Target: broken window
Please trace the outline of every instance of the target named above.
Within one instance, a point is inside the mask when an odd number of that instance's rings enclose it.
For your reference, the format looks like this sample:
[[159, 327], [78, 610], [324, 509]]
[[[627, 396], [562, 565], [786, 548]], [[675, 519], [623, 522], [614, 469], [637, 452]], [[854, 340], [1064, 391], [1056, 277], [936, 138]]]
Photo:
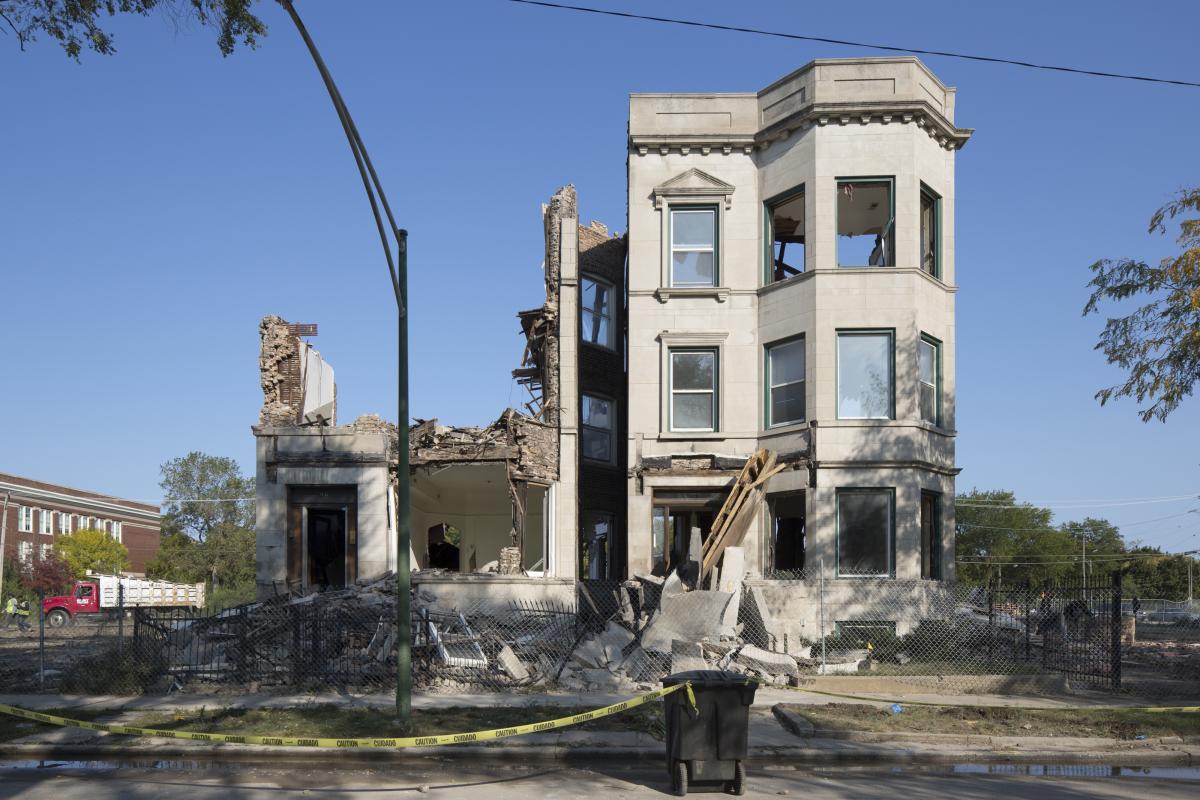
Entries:
[[935, 278], [941, 278], [940, 251], [940, 224], [941, 198], [922, 183], [920, 197], [920, 227], [921, 269]]
[[692, 548], [693, 530], [700, 546], [709, 535], [715, 517], [728, 493], [703, 490], [670, 490], [666, 491], [655, 491], [652, 524], [652, 561], [654, 574], [665, 575], [677, 566], [691, 560], [698, 560], [702, 554]]
[[582, 431], [582, 453], [584, 458], [595, 461], [610, 463], [614, 462], [615, 414], [614, 403], [609, 400], [585, 394], [582, 397], [581, 419]]
[[614, 515], [600, 512], [585, 511], [581, 515], [581, 525], [579, 574], [581, 579], [607, 579], [609, 572], [609, 556], [613, 538]]
[[767, 206], [767, 223], [768, 227], [767, 246], [767, 270], [766, 283], [778, 282], [802, 273], [805, 267], [805, 193], [800, 189], [774, 201], [770, 201]]
[[805, 523], [806, 519], [805, 496], [803, 492], [774, 495], [769, 498], [770, 522], [770, 548], [771, 560], [770, 569], [773, 576], [777, 578], [802, 578], [805, 565]]
[[713, 287], [717, 285], [716, 234], [717, 210], [712, 207], [687, 207], [670, 209], [670, 283], [672, 287], [686, 288], [693, 287]]
[[939, 390], [940, 376], [940, 344], [929, 337], [922, 336], [918, 344], [919, 403], [920, 419], [934, 425], [940, 425], [940, 394]]
[[768, 392], [767, 413], [767, 428], [799, 422], [805, 420], [805, 339], [801, 337], [785, 342], [768, 346], [766, 367]]
[[697, 350], [670, 350], [669, 379], [670, 391], [669, 430], [674, 431], [715, 431], [717, 427], [717, 351], [713, 349]]
[[892, 573], [893, 551], [893, 514], [894, 492], [890, 489], [837, 489], [838, 577], [889, 577]]
[[427, 529], [427, 553], [426, 564], [428, 569], [444, 569], [450, 571], [460, 571], [460, 551], [461, 533], [458, 528], [446, 523], [440, 523]]
[[838, 331], [837, 361], [838, 419], [890, 419], [893, 415], [893, 333], [889, 331]]
[[837, 224], [838, 242], [837, 251], [838, 265], [842, 267], [894, 267], [894, 214], [891, 179], [873, 179], [869, 180], [839, 180], [837, 184]]
[[615, 349], [615, 330], [613, 309], [614, 295], [614, 288], [610, 284], [584, 275], [581, 279], [581, 318], [582, 340], [587, 343], [598, 345], [610, 349]]
[[942, 580], [942, 545], [940, 511], [940, 495], [934, 492], [922, 491], [920, 510], [921, 542], [921, 578], [931, 580]]

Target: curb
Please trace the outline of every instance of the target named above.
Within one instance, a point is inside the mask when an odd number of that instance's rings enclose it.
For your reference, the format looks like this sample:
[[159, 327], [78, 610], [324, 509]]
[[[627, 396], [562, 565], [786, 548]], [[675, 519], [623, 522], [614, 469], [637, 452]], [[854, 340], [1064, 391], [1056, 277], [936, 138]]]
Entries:
[[[112, 744], [0, 744], [0, 760], [98, 760], [122, 762], [168, 758], [207, 760], [226, 762], [298, 762], [330, 764], [373, 764], [402, 761], [463, 761], [512, 764], [515, 757], [528, 764], [621, 762], [663, 763], [663, 747], [615, 747], [540, 745], [471, 745], [385, 750], [328, 750], [250, 745], [134, 746]], [[786, 767], [826, 765], [830, 763], [849, 765], [904, 764], [923, 765], [945, 765], [965, 763], [1098, 764], [1191, 766], [1200, 764], [1200, 749], [1166, 748], [1152, 741], [1145, 748], [1048, 751], [1043, 749], [1011, 750], [994, 741], [978, 748], [926, 750], [907, 748], [858, 748], [840, 751], [835, 748], [846, 739], [811, 738], [806, 746], [751, 747], [750, 760], [757, 765]]]

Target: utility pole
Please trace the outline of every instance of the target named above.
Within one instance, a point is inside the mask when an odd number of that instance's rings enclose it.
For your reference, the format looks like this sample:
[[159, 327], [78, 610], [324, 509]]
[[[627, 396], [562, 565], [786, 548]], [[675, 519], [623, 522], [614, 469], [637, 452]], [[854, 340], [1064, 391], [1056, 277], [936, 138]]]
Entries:
[[[281, 0], [281, 4], [296, 26], [325, 85], [351, 149], [371, 208], [387, 264], [398, 311], [398, 372], [397, 431], [398, 435], [396, 525], [397, 534], [396, 583], [396, 650], [397, 672], [396, 715], [405, 723], [411, 722], [411, 593], [410, 557], [411, 545], [408, 400], [407, 235], [407, 231], [397, 225], [386, 196], [362, 139], [330, 72], [298, 14], [291, 0]], [[394, 260], [391, 241], [395, 241], [396, 255]]]
[[7, 528], [7, 510], [10, 500], [10, 496], [7, 492], [4, 496], [3, 506], [0, 512], [0, 603], [3, 599], [3, 592], [6, 538]]

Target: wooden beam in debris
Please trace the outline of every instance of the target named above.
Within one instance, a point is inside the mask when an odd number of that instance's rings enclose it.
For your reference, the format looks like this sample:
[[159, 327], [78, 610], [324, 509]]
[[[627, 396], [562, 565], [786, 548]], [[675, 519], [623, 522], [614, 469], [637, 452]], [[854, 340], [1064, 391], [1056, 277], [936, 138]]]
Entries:
[[765, 494], [765, 487], [770, 478], [786, 469], [786, 465], [778, 465], [775, 453], [766, 449], [761, 449], [750, 456], [730, 490], [729, 494], [714, 520], [709, 536], [704, 543], [700, 579], [701, 584], [706, 579], [718, 562], [727, 547], [740, 544]]

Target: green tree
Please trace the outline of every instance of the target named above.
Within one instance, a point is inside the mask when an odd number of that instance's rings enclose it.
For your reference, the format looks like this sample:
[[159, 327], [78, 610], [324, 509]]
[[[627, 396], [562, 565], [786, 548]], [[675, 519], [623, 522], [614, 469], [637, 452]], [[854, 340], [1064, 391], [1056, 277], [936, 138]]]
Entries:
[[125, 546], [102, 531], [91, 529], [83, 529], [70, 534], [60, 535], [55, 542], [55, 547], [58, 553], [68, 564], [72, 573], [76, 579], [84, 577], [88, 571], [112, 574], [127, 569], [129, 565], [128, 552]]
[[[1149, 401], [1149, 406], [1138, 410], [1143, 421], [1165, 420], [1193, 390], [1200, 377], [1200, 215], [1181, 219], [1177, 242], [1183, 252], [1162, 259], [1156, 267], [1135, 259], [1103, 259], [1091, 264], [1093, 292], [1083, 310], [1084, 316], [1096, 312], [1103, 301], [1123, 301], [1143, 294], [1150, 300], [1127, 316], [1108, 319], [1095, 348], [1103, 351], [1108, 361], [1127, 372], [1125, 382], [1098, 391], [1095, 396], [1102, 405], [1112, 398], [1134, 397], [1139, 404]], [[1176, 198], [1158, 210], [1151, 219], [1148, 232], [1166, 234], [1168, 221], [1200, 211], [1200, 187], [1180, 191]]]
[[153, 559], [147, 563], [146, 570], [148, 578], [179, 583], [197, 583], [207, 579], [208, 573], [204, 563], [201, 543], [180, 530], [172, 528], [165, 522], [158, 549]]
[[[1186, 600], [1187, 596], [1188, 556], [1163, 554], [1159, 548], [1149, 547], [1139, 547], [1131, 550], [1131, 555], [1139, 556], [1124, 564], [1123, 571], [1125, 575], [1124, 587], [1127, 594], [1144, 598], [1156, 598], [1178, 601]], [[1200, 571], [1194, 567], [1195, 575], [1200, 575]]]
[[233, 459], [209, 455], [194, 451], [181, 458], [174, 459], [161, 465], [164, 521], [197, 540], [204, 541], [211, 531], [220, 526], [228, 526], [248, 529], [253, 528], [255, 487], [253, 479], [243, 477], [237, 464]]
[[0, 20], [15, 34], [18, 45], [23, 49], [43, 35], [57, 41], [69, 57], [77, 60], [85, 47], [101, 55], [110, 55], [116, 52], [114, 37], [102, 26], [106, 18], [126, 13], [146, 16], [157, 10], [167, 15], [178, 25], [197, 22], [203, 26], [217, 28], [217, 45], [224, 55], [231, 54], [238, 43], [250, 48], [257, 47], [258, 38], [267, 34], [267, 25], [250, 10], [257, 0], [0, 0]]
[[1013, 492], [996, 490], [985, 491], [973, 490], [955, 497], [957, 575], [960, 582], [982, 585], [998, 581], [1008, 584], [1016, 584], [1028, 581], [1035, 584], [1064, 579], [1076, 568], [1069, 563], [1080, 548], [1071, 535], [1053, 526], [1053, 514], [1049, 509], [1018, 503]]

